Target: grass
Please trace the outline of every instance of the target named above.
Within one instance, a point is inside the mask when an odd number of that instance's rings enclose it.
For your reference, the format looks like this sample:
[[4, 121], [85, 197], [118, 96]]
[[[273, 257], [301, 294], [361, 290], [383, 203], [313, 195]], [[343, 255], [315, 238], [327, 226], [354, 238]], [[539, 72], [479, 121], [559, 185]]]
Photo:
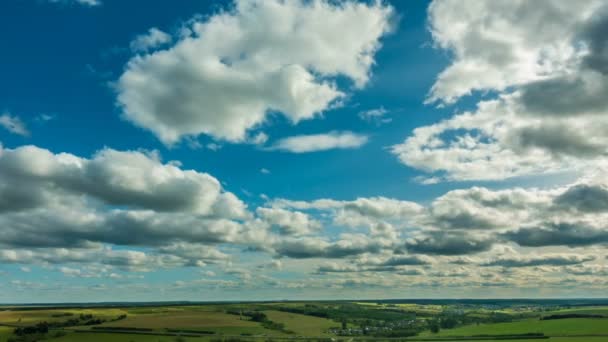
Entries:
[[533, 319], [528, 319], [520, 321], [505, 323], [470, 325], [441, 331], [437, 334], [425, 333], [424, 336], [464, 336], [487, 335], [503, 335], [514, 334], [537, 333], [543, 333], [548, 336], [562, 336], [593, 335], [608, 334], [608, 319], [599, 319], [577, 318], [575, 319], [543, 320]]
[[[78, 342], [82, 341], [93, 342], [105, 342], [109, 341], [116, 342], [175, 342], [177, 337], [165, 336], [151, 336], [128, 334], [89, 333], [70, 333], [70, 334], [57, 338], [47, 340], [45, 341], [64, 342]], [[205, 339], [199, 338], [184, 338], [185, 341], [202, 341]]]
[[269, 311], [264, 311], [268, 318], [274, 322], [284, 324], [286, 329], [294, 332], [296, 336], [332, 336], [334, 335], [326, 333], [328, 329], [334, 327], [340, 327], [341, 324], [328, 319], [293, 313], [271, 310]]
[[[109, 319], [115, 318], [122, 314], [126, 314], [126, 311], [119, 309], [107, 308], [109, 309], [65, 309], [37, 310], [5, 311], [0, 311], [0, 322], [4, 324], [17, 325], [27, 325], [42, 321], [52, 322], [63, 321], [72, 318], [77, 317], [81, 314], [93, 314], [96, 318]], [[71, 314], [74, 316], [60, 316], [65, 314]]]
[[603, 315], [608, 316], [608, 307], [602, 306], [597, 307], [574, 308], [565, 309], [543, 312], [543, 316], [555, 314], [582, 314], [599, 315]]
[[0, 342], [6, 342], [8, 338], [12, 333], [13, 329], [8, 327], [4, 327], [0, 326]]
[[[541, 342], [545, 341], [550, 342], [608, 342], [608, 337], [555, 337], [548, 339], [535, 339], [529, 340], [531, 339], [519, 340], [510, 340], [512, 342]], [[476, 342], [495, 342], [498, 340], [473, 340]], [[468, 342], [465, 340], [458, 340], [458, 342]], [[445, 340], [446, 342], [450, 342], [450, 340]], [[502, 340], [508, 342], [509, 340]], [[470, 342], [474, 342], [472, 341], [467, 341]]]
[[147, 328], [153, 329], [164, 328], [181, 329], [198, 328], [221, 327], [256, 327], [259, 323], [244, 320], [240, 320], [238, 316], [226, 314], [222, 312], [191, 312], [186, 311], [181, 312], [154, 314], [146, 314], [133, 316], [129, 316], [123, 320], [115, 322], [106, 322], [100, 326]]
[[[200, 310], [188, 308], [176, 308], [179, 310], [169, 310], [141, 311], [134, 315], [130, 310], [127, 318], [123, 320], [114, 322], [109, 322], [99, 325], [99, 327], [110, 327], [141, 328], [158, 330], [171, 329], [178, 329], [197, 331], [211, 331], [219, 334], [242, 335], [240, 334], [257, 335], [283, 335], [279, 332], [263, 328], [259, 323], [246, 320], [241, 320], [239, 316], [227, 314], [223, 312]], [[77, 327], [80, 329], [91, 329], [91, 327]]]

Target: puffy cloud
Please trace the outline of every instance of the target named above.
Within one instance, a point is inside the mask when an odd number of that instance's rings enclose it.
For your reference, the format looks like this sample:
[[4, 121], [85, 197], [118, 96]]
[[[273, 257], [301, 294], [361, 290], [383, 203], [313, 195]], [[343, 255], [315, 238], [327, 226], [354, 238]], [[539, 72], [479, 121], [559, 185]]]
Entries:
[[516, 257], [500, 258], [483, 264], [481, 265], [489, 267], [491, 266], [514, 267], [527, 267], [548, 265], [553, 266], [561, 266], [582, 264], [582, 263], [595, 260], [595, 257], [591, 256], [571, 255], [560, 254], [554, 255], [547, 254], [542, 256], [522, 257]]
[[428, 257], [424, 256], [408, 255], [395, 255], [387, 258], [377, 257], [370, 257], [359, 259], [358, 262], [361, 265], [382, 267], [386, 266], [390, 267], [401, 266], [413, 266], [428, 265], [433, 261]]
[[185, 260], [188, 260], [188, 264], [199, 266], [203, 266], [206, 263], [215, 263], [219, 261], [228, 260], [230, 256], [212, 247], [198, 244], [188, 243], [181, 242], [162, 247], [158, 249], [159, 252], [165, 254], [179, 257]]
[[26, 126], [18, 116], [13, 116], [8, 113], [3, 113], [5, 114], [0, 115], [0, 126], [12, 133], [23, 136], [29, 136], [30, 134]]
[[608, 139], [601, 133], [608, 125], [605, 116], [593, 115], [575, 118], [571, 117], [545, 119], [527, 115], [518, 102], [519, 94], [504, 95], [497, 100], [482, 101], [475, 112], [466, 112], [432, 125], [416, 128], [411, 136], [402, 143], [393, 146], [392, 151], [402, 163], [429, 172], [437, 173], [441, 180], [500, 180], [511, 177], [562, 171], [587, 169], [604, 159]]
[[155, 267], [174, 267], [179, 265], [183, 265], [183, 260], [170, 256], [151, 255], [141, 251], [129, 250], [115, 250], [110, 248], [92, 249], [68, 249], [60, 248], [58, 249], [37, 249], [33, 250], [21, 249], [4, 249], [0, 251], [0, 262], [5, 263], [30, 264], [62, 265], [69, 264], [95, 264], [116, 267], [127, 270], [140, 271], [148, 271]]
[[346, 131], [348, 132], [333, 132], [322, 134], [304, 135], [300, 135], [284, 138], [276, 142], [269, 150], [278, 150], [296, 153], [304, 153], [329, 150], [332, 149], [348, 149], [357, 148], [367, 143], [368, 139], [367, 136], [354, 133]]
[[398, 200], [397, 199], [382, 197], [370, 197], [368, 198], [360, 198], [350, 201], [339, 201], [331, 199], [321, 199], [308, 202], [279, 199], [273, 201], [271, 205], [283, 208], [284, 207], [292, 208], [302, 210], [335, 210], [345, 212], [345, 216], [349, 216], [355, 226], [355, 222], [361, 222], [368, 223], [367, 219], [407, 220], [419, 214], [423, 211], [423, 207], [415, 202]]
[[504, 237], [522, 246], [534, 247], [551, 246], [569, 246], [573, 247], [580, 246], [586, 246], [600, 244], [608, 244], [608, 230], [606, 226], [602, 227], [597, 227], [587, 222], [573, 222], [564, 221], [555, 223], [548, 223], [541, 227], [537, 228], [522, 228], [515, 231], [510, 231], [504, 234]]
[[586, 212], [596, 213], [603, 212], [608, 212], [608, 188], [601, 184], [579, 184], [568, 188], [568, 190], [558, 196], [554, 199], [554, 203], [561, 208], [570, 209], [585, 213]]
[[304, 213], [295, 211], [291, 211], [279, 208], [265, 208], [261, 207], [256, 210], [257, 214], [272, 226], [277, 226], [281, 234], [288, 235], [303, 235], [308, 234], [320, 228], [321, 224]]
[[528, 192], [521, 189], [498, 191], [491, 191], [485, 188], [474, 187], [466, 190], [453, 190], [435, 200], [430, 207], [430, 215], [429, 224], [446, 229], [484, 230], [509, 227], [524, 208], [520, 207], [522, 203], [532, 204], [536, 199]]
[[432, 2], [428, 9], [430, 31], [437, 46], [450, 51], [453, 55], [453, 62], [439, 76], [430, 93], [429, 101], [443, 100], [449, 103], [474, 90], [503, 90], [510, 86], [531, 82], [542, 79], [552, 74], [563, 74], [570, 71], [572, 61], [581, 52], [571, 45], [582, 23], [586, 21], [595, 12], [602, 2], [597, 0], [584, 0], [576, 3], [545, 0], [530, 2], [524, 0], [508, 1], [504, 0], [485, 3], [463, 3], [453, 0], [438, 0]]
[[150, 50], [155, 49], [159, 47], [169, 43], [172, 41], [172, 37], [168, 34], [162, 31], [154, 27], [150, 28], [146, 34], [139, 35], [130, 43], [130, 47], [132, 51], [137, 52], [146, 52]]
[[425, 236], [412, 239], [404, 244], [408, 252], [416, 254], [439, 255], [461, 255], [474, 254], [487, 251], [491, 249], [495, 241], [487, 238], [481, 238], [472, 236], [465, 234], [456, 234], [441, 232], [440, 231], [430, 233]]
[[222, 189], [219, 181], [210, 175], [192, 170], [182, 170], [176, 162], [162, 163], [156, 154], [137, 151], [124, 152], [107, 149], [100, 151], [88, 159], [65, 153], [56, 154], [34, 146], [26, 146], [13, 149], [0, 149], [0, 245], [38, 248], [47, 247], [93, 247], [101, 243], [120, 245], [158, 246], [185, 241], [198, 244], [242, 243], [255, 241], [266, 233], [265, 228], [243, 223], [252, 218], [244, 203], [233, 194]]
[[422, 170], [440, 174], [429, 179], [466, 180], [498, 180], [511, 177], [560, 171], [584, 170], [606, 160], [608, 141], [606, 137], [608, 101], [604, 95], [608, 87], [608, 76], [603, 68], [607, 57], [604, 50], [605, 40], [599, 32], [605, 27], [608, 17], [606, 10], [599, 1], [590, 0], [575, 4], [560, 4], [549, 1], [529, 2], [521, 1], [458, 5], [452, 1], [435, 1], [428, 10], [434, 41], [441, 47], [454, 52], [453, 62], [439, 77], [431, 92], [430, 101], [442, 100], [448, 104], [473, 90], [494, 90], [500, 92], [495, 99], [480, 101], [475, 110], [458, 114], [451, 118], [432, 125], [417, 128], [403, 143], [393, 146], [392, 151], [403, 163]]
[[361, 234], [343, 234], [338, 241], [330, 242], [324, 239], [315, 237], [296, 238], [288, 238], [277, 241], [272, 247], [278, 255], [297, 259], [316, 258], [344, 258], [359, 255], [366, 253], [376, 253], [387, 247], [380, 241], [373, 239]]
[[367, 83], [381, 36], [390, 30], [391, 7], [375, 2], [370, 4], [351, 1], [336, 3], [324, 0], [308, 1], [297, 0], [279, 1], [237, 0], [231, 10], [223, 11], [202, 20], [195, 19], [187, 29], [188, 33], [173, 46], [165, 50], [133, 57], [117, 82], [118, 100], [125, 118], [137, 125], [151, 131], [166, 144], [176, 143], [182, 137], [203, 134], [230, 141], [244, 141], [249, 130], [263, 123], [269, 112], [279, 112], [293, 123], [312, 118], [328, 108], [345, 95], [333, 80], [339, 75], [351, 80], [359, 88]]
[[110, 149], [101, 150], [90, 159], [81, 158], [67, 153], [54, 154], [50, 151], [33, 146], [25, 146], [14, 149], [0, 149], [0, 190], [16, 201], [0, 205], [0, 212], [4, 206], [21, 206], [25, 208], [31, 207], [45, 198], [49, 199], [54, 191], [58, 195], [70, 194], [77, 195], [86, 195], [110, 205], [120, 205], [165, 212], [191, 212], [210, 217], [215, 216], [233, 218], [246, 217], [246, 206], [232, 194], [223, 191], [218, 180], [207, 174], [189, 170], [183, 170], [171, 163], [163, 164], [156, 154], [137, 151], [118, 151]]

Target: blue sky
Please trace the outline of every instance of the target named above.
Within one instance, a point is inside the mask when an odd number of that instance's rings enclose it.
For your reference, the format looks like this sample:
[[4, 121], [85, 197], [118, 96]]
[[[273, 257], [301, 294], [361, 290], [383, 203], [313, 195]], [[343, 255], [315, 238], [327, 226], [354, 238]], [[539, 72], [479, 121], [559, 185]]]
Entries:
[[[606, 165], [606, 88], [603, 4], [585, 0], [583, 14], [572, 17], [566, 5], [513, 3], [464, 5], [451, 1], [308, 2], [304, 1], [223, 1], [11, 0], [0, 3], [0, 76], [0, 195], [0, 231], [6, 238], [0, 238], [0, 302], [112, 300], [118, 288], [126, 299], [267, 299], [298, 298], [373, 297], [444, 297], [577, 296], [600, 293], [606, 262], [608, 188], [602, 179]], [[550, 9], [556, 17], [543, 19], [538, 36], [534, 16]], [[530, 17], [513, 16], [525, 9]], [[584, 236], [572, 244], [572, 236]]]
[[[273, 139], [296, 134], [312, 134], [334, 130], [349, 130], [371, 135], [370, 142], [353, 156], [353, 151], [333, 151], [303, 155], [265, 152], [251, 146], [227, 145], [219, 152], [203, 149], [194, 151], [185, 142], [169, 149], [149, 133], [135, 127], [122, 119], [110, 84], [120, 75], [131, 54], [128, 43], [151, 26], [170, 31], [196, 14], [205, 15], [227, 5], [197, 1], [184, 1], [177, 5], [151, 4], [145, 15], [141, 15], [141, 5], [136, 3], [107, 2], [98, 7], [18, 1], [12, 1], [2, 6], [8, 20], [2, 23], [4, 48], [2, 72], [7, 80], [2, 89], [2, 108], [18, 115], [29, 124], [32, 134], [28, 138], [6, 134], [2, 143], [7, 146], [34, 144], [58, 152], [62, 151], [87, 156], [104, 147], [119, 149], [158, 149], [165, 160], [179, 160], [188, 168], [207, 171], [227, 183], [230, 190], [238, 193], [242, 188], [256, 194], [264, 193], [273, 197], [309, 199], [331, 196], [343, 199], [384, 194], [388, 196], [407, 199], [435, 196], [445, 191], [445, 187], [421, 187], [409, 180], [419, 173], [398, 163], [390, 154], [381, 150], [403, 140], [404, 134], [419, 126], [437, 121], [453, 110], [439, 110], [422, 104], [436, 74], [447, 64], [446, 54], [431, 47], [430, 35], [425, 27], [426, 2], [396, 7], [400, 16], [397, 29], [382, 40], [382, 47], [376, 55], [376, 64], [372, 69], [373, 77], [365, 89], [353, 91], [345, 106], [326, 112], [322, 119], [303, 122], [295, 126], [279, 117], [272, 117], [265, 132]], [[378, 127], [359, 119], [358, 112], [385, 107], [392, 122]], [[41, 112], [55, 118], [42, 124], [36, 118]], [[262, 167], [271, 170], [273, 177], [265, 177], [258, 172]]]

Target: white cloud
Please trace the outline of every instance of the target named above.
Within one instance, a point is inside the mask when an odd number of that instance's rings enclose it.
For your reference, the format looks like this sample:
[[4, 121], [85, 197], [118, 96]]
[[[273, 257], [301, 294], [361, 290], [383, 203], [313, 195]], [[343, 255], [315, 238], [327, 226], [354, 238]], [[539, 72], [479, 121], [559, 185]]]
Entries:
[[196, 19], [190, 26], [189, 33], [169, 49], [146, 55], [135, 56], [129, 62], [124, 73], [117, 82], [118, 100], [126, 119], [153, 132], [166, 144], [175, 143], [183, 137], [204, 134], [220, 139], [236, 142], [244, 141], [249, 130], [264, 123], [269, 112], [279, 112], [295, 124], [302, 120], [314, 118], [345, 95], [333, 81], [336, 76], [343, 76], [353, 81], [358, 88], [367, 83], [381, 36], [389, 31], [392, 8], [376, 2], [370, 4], [347, 1], [338, 4], [324, 0], [308, 1], [299, 0], [279, 1], [237, 0], [233, 9], [215, 14], [204, 21]]
[[346, 131], [347, 132], [331, 132], [323, 134], [304, 135], [300, 135], [284, 138], [276, 142], [269, 150], [278, 150], [296, 153], [304, 153], [329, 150], [332, 149], [347, 149], [358, 148], [367, 143], [368, 137], [364, 135]]
[[139, 35], [130, 43], [130, 47], [133, 52], [148, 52], [148, 51], [170, 43], [172, 41], [172, 37], [168, 34], [154, 27], [149, 29], [147, 33]]
[[261, 145], [265, 144], [268, 140], [269, 138], [267, 134], [263, 132], [261, 132], [257, 134], [249, 139], [251, 144], [257, 145]]
[[206, 148], [212, 151], [217, 151], [221, 149], [222, 147], [221, 145], [214, 143], [208, 143], [206, 146]]
[[30, 134], [26, 126], [18, 116], [12, 116], [8, 113], [4, 113], [3, 115], [0, 115], [0, 126], [12, 133], [23, 136], [29, 136]]
[[171, 163], [163, 164], [157, 154], [138, 151], [120, 151], [105, 149], [98, 152], [90, 159], [82, 158], [66, 153], [54, 154], [50, 151], [33, 146], [24, 146], [14, 149], [0, 149], [0, 173], [2, 177], [0, 191], [6, 191], [7, 196], [14, 196], [15, 200], [5, 204], [13, 207], [21, 205], [15, 199], [19, 198], [25, 208], [47, 198], [48, 194], [59, 191], [59, 195], [63, 194], [86, 195], [112, 205], [121, 205], [164, 212], [192, 212], [202, 215], [227, 215], [237, 217], [245, 216], [245, 205], [231, 193], [223, 191], [220, 182], [210, 175], [190, 170], [183, 170]]
[[291, 211], [279, 208], [265, 208], [261, 207], [256, 210], [257, 214], [268, 223], [272, 226], [277, 226], [281, 234], [288, 235], [302, 235], [309, 234], [321, 228], [320, 222], [311, 218], [310, 216], [304, 213], [295, 211]]
[[430, 100], [450, 103], [473, 90], [493, 90], [499, 92], [495, 99], [480, 101], [476, 110], [459, 114], [435, 124], [416, 128], [412, 135], [401, 144], [393, 146], [392, 152], [405, 164], [425, 171], [439, 173], [429, 176], [429, 180], [499, 180], [512, 177], [558, 172], [569, 172], [590, 169], [606, 161], [608, 146], [608, 139], [604, 133], [608, 127], [608, 100], [604, 95], [608, 89], [608, 58], [603, 49], [606, 39], [602, 33], [608, 24], [608, 9], [599, 9], [600, 1], [567, 2], [537, 1], [494, 1], [480, 4], [468, 3], [464, 5], [448, 0], [434, 2], [429, 12], [433, 37], [439, 46], [454, 52], [454, 61], [440, 76], [431, 92]]
[[103, 3], [99, 0], [49, 0], [49, 2], [54, 3], [69, 3], [81, 5], [85, 6], [90, 7], [100, 6]]
[[453, 62], [439, 76], [430, 93], [429, 101], [441, 100], [450, 103], [474, 90], [503, 90], [507, 87], [539, 80], [555, 75], [562, 75], [571, 71], [573, 61], [581, 51], [572, 43], [581, 24], [590, 18], [603, 2], [596, 0], [584, 0], [575, 2], [510, 0], [504, 0], [485, 2], [462, 2], [455, 0], [438, 0], [432, 2], [428, 10], [430, 29], [437, 47], [448, 50], [453, 54]]
[[390, 112], [383, 107], [378, 108], [362, 111], [358, 113], [359, 118], [367, 122], [374, 123], [377, 125], [379, 125], [391, 122], [392, 119], [385, 116]]
[[75, 0], [75, 2], [76, 2], [83, 5], [92, 6], [97, 6], [101, 5], [101, 1], [99, 0]]

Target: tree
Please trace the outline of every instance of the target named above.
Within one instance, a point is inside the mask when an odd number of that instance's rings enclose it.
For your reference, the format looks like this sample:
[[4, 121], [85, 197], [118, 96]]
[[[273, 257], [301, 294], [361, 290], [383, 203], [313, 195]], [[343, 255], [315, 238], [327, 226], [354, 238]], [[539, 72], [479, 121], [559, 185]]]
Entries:
[[428, 323], [429, 328], [432, 333], [438, 333], [440, 330], [440, 325], [437, 319], [433, 320]]

